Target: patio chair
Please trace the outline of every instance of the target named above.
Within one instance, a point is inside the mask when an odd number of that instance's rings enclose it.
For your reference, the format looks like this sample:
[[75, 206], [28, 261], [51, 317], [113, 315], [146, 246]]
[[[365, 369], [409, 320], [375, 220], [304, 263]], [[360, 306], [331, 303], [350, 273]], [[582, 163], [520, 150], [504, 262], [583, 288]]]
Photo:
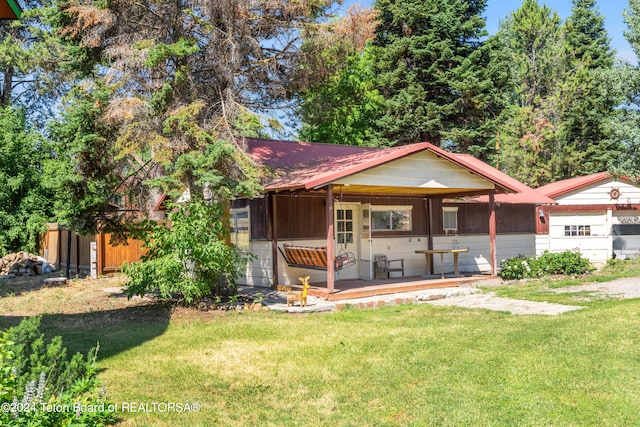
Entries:
[[[390, 278], [390, 274], [393, 272], [400, 272], [404, 278], [404, 259], [398, 259], [388, 260], [386, 255], [374, 255], [374, 278], [378, 278], [378, 274], [383, 273], [385, 278]], [[395, 266], [390, 265], [396, 262]], [[398, 267], [397, 263], [401, 263]]]

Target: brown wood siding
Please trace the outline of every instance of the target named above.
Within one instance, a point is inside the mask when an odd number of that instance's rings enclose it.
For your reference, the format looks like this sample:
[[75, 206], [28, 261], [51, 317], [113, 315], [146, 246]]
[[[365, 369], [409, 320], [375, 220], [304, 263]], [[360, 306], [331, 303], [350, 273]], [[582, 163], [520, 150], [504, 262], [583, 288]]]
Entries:
[[[277, 194], [273, 196], [274, 202], [277, 206], [278, 217], [276, 225], [278, 232], [278, 240], [291, 239], [326, 239], [326, 232], [325, 197], [324, 193], [293, 193], [289, 194]], [[412, 231], [391, 233], [385, 232], [375, 232], [373, 237], [418, 236], [423, 236], [427, 234], [426, 201], [421, 197], [393, 197], [350, 195], [338, 196], [341, 201], [346, 202], [370, 203], [372, 205], [412, 205]], [[251, 240], [260, 240], [271, 239], [268, 221], [268, 199], [267, 197], [253, 200], [243, 199], [232, 201], [232, 208], [237, 209], [249, 207], [251, 222]]]
[[[443, 225], [442, 206], [458, 207], [458, 234], [489, 234], [489, 215], [486, 203], [442, 203], [442, 199], [434, 199], [433, 204], [434, 209], [433, 216], [434, 225], [433, 230], [433, 235], [444, 235]], [[528, 233], [536, 233], [536, 220], [532, 205], [508, 204], [502, 204], [496, 207], [497, 234]]]
[[[320, 195], [302, 194], [276, 195], [273, 202], [277, 204], [278, 219], [276, 217], [278, 234], [278, 239], [326, 239], [325, 199], [323, 194]], [[263, 215], [266, 217], [266, 210], [262, 210]]]

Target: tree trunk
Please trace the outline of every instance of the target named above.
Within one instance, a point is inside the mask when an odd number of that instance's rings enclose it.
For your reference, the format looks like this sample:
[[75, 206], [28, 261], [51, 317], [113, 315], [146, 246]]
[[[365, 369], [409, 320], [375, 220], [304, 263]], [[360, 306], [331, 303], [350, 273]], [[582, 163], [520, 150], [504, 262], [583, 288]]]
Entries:
[[11, 100], [14, 69], [14, 66], [7, 66], [4, 70], [4, 79], [3, 83], [2, 92], [0, 95], [0, 106], [5, 107], [10, 104]]

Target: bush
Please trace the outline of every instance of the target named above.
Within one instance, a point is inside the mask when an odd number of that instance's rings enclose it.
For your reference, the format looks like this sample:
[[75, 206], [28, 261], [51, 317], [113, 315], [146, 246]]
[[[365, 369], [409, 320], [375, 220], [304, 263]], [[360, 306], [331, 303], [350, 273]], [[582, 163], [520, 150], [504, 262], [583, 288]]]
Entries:
[[237, 281], [251, 256], [230, 245], [225, 241], [228, 231], [224, 221], [224, 211], [220, 205], [209, 205], [200, 200], [193, 200], [184, 205], [174, 204], [170, 206], [171, 211], [168, 216], [170, 227], [160, 224], [151, 225], [149, 232], [142, 236], [148, 251], [141, 261], [125, 265], [124, 272], [130, 277], [127, 286], [128, 296], [138, 295], [142, 297], [145, 293], [157, 291], [161, 298], [170, 298], [179, 293], [188, 304], [210, 294], [221, 295], [235, 294], [237, 290]]
[[566, 251], [558, 253], [553, 253], [546, 251], [538, 257], [526, 257], [522, 255], [506, 260], [502, 260], [499, 276], [506, 280], [516, 280], [524, 278], [534, 278], [546, 275], [581, 275], [593, 271], [590, 261], [582, 256], [578, 251]]
[[583, 257], [582, 256], [579, 251], [570, 251], [568, 250], [560, 253], [553, 253], [546, 251], [537, 258], [538, 265], [543, 274], [550, 275], [560, 274], [565, 275], [580, 275], [588, 273], [593, 270], [589, 260]]
[[4, 331], [0, 337], [0, 401], [3, 409], [0, 413], [0, 425], [21, 426], [59, 426], [63, 425], [102, 426], [113, 421], [115, 414], [106, 399], [104, 389], [97, 378], [97, 347], [91, 350], [86, 357], [78, 353], [69, 359], [61, 337], [54, 337], [49, 344], [45, 343], [43, 335], [39, 330], [40, 318], [34, 317], [22, 321], [18, 326]]
[[[526, 257], [523, 255], [518, 255], [518, 256], [507, 260], [503, 260], [501, 264], [501, 269], [499, 275], [503, 280], [517, 280], [528, 277], [537, 277], [537, 271], [535, 268], [535, 259]], [[532, 268], [532, 264], [534, 264], [534, 268]]]

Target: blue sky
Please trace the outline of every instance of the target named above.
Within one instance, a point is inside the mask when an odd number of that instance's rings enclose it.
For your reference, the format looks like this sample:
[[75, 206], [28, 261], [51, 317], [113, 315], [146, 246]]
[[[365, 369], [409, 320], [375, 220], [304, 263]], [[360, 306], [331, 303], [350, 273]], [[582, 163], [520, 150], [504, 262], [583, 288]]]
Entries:
[[[624, 38], [623, 32], [626, 27], [622, 17], [622, 11], [628, 7], [628, 0], [598, 0], [598, 7], [600, 12], [605, 18], [605, 25], [611, 40], [611, 45], [616, 51], [617, 57], [635, 63], [636, 61], [635, 55], [629, 45]], [[484, 15], [487, 21], [487, 31], [491, 34], [495, 33], [500, 22], [511, 12], [519, 8], [521, 3], [520, 1], [500, 0], [488, 0], [488, 5]], [[571, 13], [571, 0], [561, 0], [545, 2], [539, 0], [539, 3], [545, 3], [553, 10], [557, 11], [560, 17], [564, 20]], [[345, 0], [345, 8], [352, 4], [360, 4], [365, 6], [373, 3], [373, 0]]]
[[[598, 7], [600, 12], [605, 18], [605, 25], [613, 47], [616, 51], [617, 56], [622, 59], [636, 63], [635, 55], [624, 37], [623, 32], [626, 28], [622, 15], [622, 11], [628, 7], [628, 0], [598, 0]], [[511, 12], [519, 7], [522, 2], [514, 2], [507, 0], [489, 0], [485, 15], [487, 22], [487, 30], [492, 34], [497, 30], [499, 23]], [[563, 0], [561, 1], [545, 2], [539, 1], [539, 3], [546, 3], [549, 8], [558, 12], [559, 16], [564, 20], [571, 12], [571, 0]]]

